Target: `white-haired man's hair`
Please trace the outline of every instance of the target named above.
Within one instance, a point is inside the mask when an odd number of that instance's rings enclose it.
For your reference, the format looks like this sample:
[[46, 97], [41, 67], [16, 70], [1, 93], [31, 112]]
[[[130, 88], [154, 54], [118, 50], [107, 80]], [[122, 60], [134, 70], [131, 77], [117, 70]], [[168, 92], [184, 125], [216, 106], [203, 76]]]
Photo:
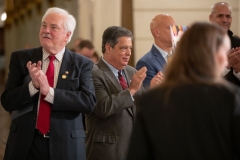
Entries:
[[215, 7], [219, 5], [226, 5], [231, 12], [232, 14], [232, 8], [228, 3], [224, 2], [219, 2], [215, 3], [210, 9], [212, 15], [213, 14]]
[[74, 17], [74, 15], [73, 17], [70, 13], [69, 15], [69, 12], [63, 9], [56, 7], [51, 7], [53, 8], [49, 8], [45, 13], [42, 18], [42, 23], [43, 21], [46, 17], [48, 15], [52, 13], [59, 13], [65, 16], [65, 20], [64, 25], [66, 32], [71, 32], [71, 34], [68, 39], [67, 43], [69, 43], [71, 39], [76, 26], [76, 21]]

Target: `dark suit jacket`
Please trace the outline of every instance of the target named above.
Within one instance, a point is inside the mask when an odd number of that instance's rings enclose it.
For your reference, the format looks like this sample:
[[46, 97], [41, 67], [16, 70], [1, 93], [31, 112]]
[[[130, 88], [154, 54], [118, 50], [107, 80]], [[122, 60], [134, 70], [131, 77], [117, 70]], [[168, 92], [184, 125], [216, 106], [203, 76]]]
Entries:
[[144, 88], [149, 88], [151, 79], [160, 71], [163, 71], [165, 66], [166, 62], [164, 58], [157, 48], [153, 45], [150, 51], [143, 56], [143, 57], [139, 59], [136, 65], [136, 69], [138, 70], [145, 66], [147, 69], [147, 75], [143, 83]]
[[160, 87], [150, 91], [142, 97], [139, 104], [140, 109], [133, 131], [128, 159], [131, 160], [174, 160], [176, 159], [183, 160], [187, 159], [192, 160], [208, 160], [229, 160], [236, 156], [240, 159], [240, 92], [238, 87], [234, 86], [211, 85], [199, 84], [197, 85], [186, 85], [168, 90], [166, 88]]
[[[240, 80], [234, 75], [233, 70], [232, 68], [225, 76], [226, 79], [232, 83], [238, 86], [240, 86]], [[233, 32], [229, 30], [228, 31], [228, 35], [231, 41], [231, 48], [233, 48], [240, 47], [240, 39], [238, 37], [234, 36], [233, 37]]]
[[[54, 89], [54, 101], [52, 107], [49, 144], [50, 152], [50, 159], [55, 160], [85, 160], [85, 149], [84, 145], [85, 141], [85, 134], [82, 122], [82, 113], [90, 113], [95, 108], [95, 95], [91, 71], [93, 64], [91, 60], [70, 51], [66, 49], [62, 61], [61, 67], [59, 73], [57, 85]], [[2, 106], [8, 111], [13, 112], [17, 110], [21, 110], [26, 107], [32, 106], [31, 110], [13, 119], [11, 124], [9, 136], [6, 148], [5, 157], [6, 160], [25, 160], [31, 146], [35, 129], [36, 122], [37, 108], [39, 93], [31, 97], [29, 93], [29, 89], [28, 84], [30, 81], [28, 70], [26, 66], [27, 62], [30, 61], [37, 63], [37, 61], [42, 60], [42, 47], [32, 49], [13, 52], [11, 56], [9, 73], [5, 89], [1, 97]], [[68, 70], [67, 78], [63, 80], [62, 76]], [[27, 79], [29, 79], [27, 82], [23, 82]]]
[[[95, 89], [97, 101], [97, 105], [92, 113], [87, 115], [86, 117], [87, 139], [86, 137], [87, 159], [90, 160], [125, 160], [128, 148], [129, 140], [132, 130], [133, 123], [136, 112], [136, 107], [134, 103], [128, 90], [123, 90], [118, 80], [109, 68], [101, 58], [100, 61], [94, 66], [92, 71]], [[130, 81], [136, 70], [130, 66], [126, 66], [124, 70], [128, 84], [130, 84]], [[142, 88], [136, 95], [141, 93], [144, 89]]]

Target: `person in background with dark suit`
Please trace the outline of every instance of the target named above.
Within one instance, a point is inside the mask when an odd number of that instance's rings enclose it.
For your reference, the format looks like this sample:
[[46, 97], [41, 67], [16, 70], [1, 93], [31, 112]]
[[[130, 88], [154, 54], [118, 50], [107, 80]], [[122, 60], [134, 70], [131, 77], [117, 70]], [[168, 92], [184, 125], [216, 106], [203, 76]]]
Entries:
[[[131, 55], [132, 43], [132, 32], [123, 27], [115, 26], [110, 26], [104, 32], [102, 38], [102, 50], [103, 56], [93, 68], [92, 72], [97, 102], [94, 112], [86, 115], [86, 125], [87, 135], [86, 139], [87, 157], [88, 160], [125, 160], [127, 155], [128, 147], [133, 124], [136, 113], [136, 104], [137, 98], [144, 90], [142, 83], [146, 75], [146, 67], [141, 68], [138, 72], [135, 68], [127, 65]], [[151, 87], [154, 87], [160, 81], [158, 76], [156, 75], [151, 83]]]
[[163, 72], [165, 65], [167, 62], [169, 57], [171, 56], [173, 47], [173, 43], [171, 35], [170, 28], [171, 25], [175, 25], [175, 22], [171, 15], [165, 14], [160, 14], [155, 16], [152, 20], [150, 24], [150, 29], [154, 39], [154, 43], [152, 46], [151, 50], [138, 60], [136, 67], [137, 70], [145, 66], [147, 69], [147, 76], [143, 82], [143, 86], [146, 88], [149, 88], [151, 79], [158, 73], [162, 80], [163, 78]]
[[89, 113], [93, 111], [96, 102], [91, 70], [93, 66], [93, 62], [85, 57], [70, 51], [65, 46], [71, 40], [76, 24], [75, 18], [66, 11], [60, 8], [54, 7], [48, 9], [42, 18], [39, 36], [41, 47], [17, 51], [12, 53], [9, 68], [9, 72], [8, 77], [4, 91], [1, 96], [1, 103], [5, 110], [11, 112], [12, 120], [4, 160], [86, 160], [85, 145], [85, 132], [83, 128], [82, 117], [82, 113]]
[[204, 22], [200, 22], [192, 25], [183, 35], [178, 43], [175, 54], [169, 66], [166, 67], [164, 80], [160, 86], [148, 92], [141, 97], [139, 104], [140, 110], [137, 116], [131, 139], [129, 150], [128, 160], [148, 160], [171, 159], [229, 159], [240, 158], [240, 92], [239, 88], [225, 80], [222, 76], [223, 71], [228, 63], [227, 58], [227, 54], [230, 49], [230, 41], [226, 32], [220, 26]]
[[238, 37], [234, 36], [233, 37], [233, 33], [230, 29], [232, 21], [232, 8], [228, 3], [224, 2], [217, 2], [219, 3], [215, 3], [211, 8], [211, 13], [209, 16], [209, 20], [213, 23], [217, 24], [223, 28], [228, 35], [231, 41], [231, 48], [232, 48], [229, 53], [228, 56], [229, 65], [227, 66], [224, 74], [226, 79], [231, 82], [239, 86], [240, 86], [240, 40]]

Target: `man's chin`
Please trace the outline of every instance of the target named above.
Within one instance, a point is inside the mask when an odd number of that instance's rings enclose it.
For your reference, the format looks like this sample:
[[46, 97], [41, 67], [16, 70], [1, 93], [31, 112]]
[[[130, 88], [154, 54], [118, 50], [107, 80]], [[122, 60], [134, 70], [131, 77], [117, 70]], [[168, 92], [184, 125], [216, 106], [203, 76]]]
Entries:
[[124, 62], [124, 66], [127, 66], [128, 64], [128, 62]]
[[226, 32], [230, 29], [229, 28], [228, 26], [222, 26], [222, 27]]

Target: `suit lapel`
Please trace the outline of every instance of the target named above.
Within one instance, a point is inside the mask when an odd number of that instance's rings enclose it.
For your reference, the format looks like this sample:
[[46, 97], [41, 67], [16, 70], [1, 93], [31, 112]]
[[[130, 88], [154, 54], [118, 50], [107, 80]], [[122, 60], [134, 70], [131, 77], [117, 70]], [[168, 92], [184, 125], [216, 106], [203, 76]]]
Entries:
[[73, 53], [66, 49], [63, 57], [61, 67], [59, 72], [58, 79], [57, 83], [56, 88], [63, 89], [67, 88], [68, 85], [70, 81], [70, 76], [71, 78], [74, 71], [74, 66], [75, 62]]
[[[97, 65], [98, 65], [101, 70], [103, 70], [103, 72], [106, 78], [110, 80], [108, 81], [111, 81], [112, 85], [115, 87], [118, 92], [121, 92], [123, 90], [118, 80], [113, 73], [109, 67], [105, 63], [102, 59], [101, 57], [100, 59]], [[130, 79], [132, 76], [131, 72], [129, 72], [129, 70], [125, 67], [124, 71], [127, 81], [128, 85], [130, 85], [130, 81], [131, 83]], [[127, 111], [131, 114], [129, 115], [133, 116], [133, 113], [132, 108], [127, 108]]]
[[32, 63], [37, 63], [38, 61], [42, 61], [43, 54], [42, 51], [42, 47], [37, 48], [33, 49], [30, 53], [31, 54], [30, 57], [30, 61], [32, 61]]
[[157, 48], [153, 45], [151, 51], [155, 56], [157, 60], [160, 64], [162, 67], [163, 69], [164, 67], [166, 63], [166, 62], [164, 58]]
[[102, 59], [101, 57], [100, 59], [97, 65], [98, 65], [101, 70], [103, 70], [103, 72], [105, 76], [112, 84], [116, 89], [119, 93], [121, 91], [123, 90], [118, 80], [115, 76], [111, 70], [107, 65]]

